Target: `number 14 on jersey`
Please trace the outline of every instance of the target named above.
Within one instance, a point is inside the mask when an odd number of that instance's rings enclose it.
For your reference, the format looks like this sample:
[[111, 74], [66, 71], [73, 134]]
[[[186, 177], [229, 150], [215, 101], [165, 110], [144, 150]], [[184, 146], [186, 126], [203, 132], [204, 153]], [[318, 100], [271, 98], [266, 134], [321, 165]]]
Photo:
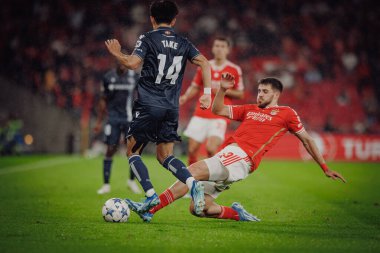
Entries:
[[[178, 77], [182, 67], [182, 60], [183, 56], [174, 56], [173, 61], [172, 65], [168, 68], [165, 78], [171, 80], [170, 84], [175, 84]], [[159, 54], [157, 57], [159, 61], [159, 63], [158, 74], [155, 81], [156, 84], [160, 84], [163, 76], [165, 75], [164, 72], [166, 61], [167, 56], [163, 54]]]

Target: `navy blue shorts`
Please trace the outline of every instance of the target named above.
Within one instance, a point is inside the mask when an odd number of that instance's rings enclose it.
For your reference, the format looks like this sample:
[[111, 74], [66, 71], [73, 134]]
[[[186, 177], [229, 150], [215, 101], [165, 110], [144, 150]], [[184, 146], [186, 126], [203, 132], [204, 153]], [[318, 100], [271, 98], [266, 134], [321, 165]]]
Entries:
[[173, 142], [178, 141], [182, 141], [180, 137], [177, 133], [179, 114], [178, 109], [172, 109], [162, 108], [138, 104], [137, 100], [134, 105], [133, 114], [133, 119], [130, 125], [129, 131], [127, 136], [133, 136], [137, 142], [143, 143], [152, 142], [156, 143], [156, 144]]
[[122, 134], [127, 137], [128, 128], [130, 123], [128, 122], [124, 119], [108, 119], [108, 121], [104, 128], [105, 139], [105, 143], [108, 145], [118, 145], [120, 141], [121, 135]]

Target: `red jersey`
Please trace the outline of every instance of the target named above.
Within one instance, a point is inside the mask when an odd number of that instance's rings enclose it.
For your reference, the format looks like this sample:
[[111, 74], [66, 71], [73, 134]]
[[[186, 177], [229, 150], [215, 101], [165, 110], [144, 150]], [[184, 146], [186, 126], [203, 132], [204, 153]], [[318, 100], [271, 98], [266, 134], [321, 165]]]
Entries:
[[259, 108], [257, 104], [249, 104], [245, 105], [237, 105], [229, 106], [230, 118], [242, 122], [241, 124], [234, 133], [224, 144], [224, 147], [232, 143], [237, 143], [247, 154], [251, 158], [252, 164], [251, 172], [258, 167], [263, 155], [270, 150], [287, 131], [294, 133], [301, 133], [305, 130], [296, 112], [291, 108], [287, 106], [277, 106], [266, 108]]
[[[222, 73], [227, 72], [231, 73], [235, 78], [235, 84], [233, 89], [240, 90], [244, 90], [241, 68], [237, 65], [227, 60], [223, 65], [219, 66], [215, 65], [215, 60], [210, 60], [211, 70], [211, 87], [213, 91], [212, 94], [212, 101], [215, 96], [215, 92], [219, 89], [220, 85], [221, 75]], [[213, 119], [214, 118], [219, 118], [226, 119], [223, 117], [219, 116], [212, 113], [211, 108], [204, 110], [200, 109], [199, 100], [194, 113], [194, 116]], [[203, 91], [203, 86], [202, 73], [200, 68], [198, 68], [196, 74], [193, 79], [192, 83], [199, 87]], [[228, 105], [232, 104], [232, 99], [226, 96], [225, 95], [224, 103]]]

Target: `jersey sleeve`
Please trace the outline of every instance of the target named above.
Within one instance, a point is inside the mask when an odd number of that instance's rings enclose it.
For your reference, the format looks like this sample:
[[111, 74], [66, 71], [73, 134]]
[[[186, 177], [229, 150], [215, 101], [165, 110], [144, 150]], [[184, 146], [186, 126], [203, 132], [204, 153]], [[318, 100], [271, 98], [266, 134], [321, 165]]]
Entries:
[[148, 49], [148, 40], [146, 36], [144, 35], [140, 35], [138, 40], [137, 41], [133, 53], [132, 51], [132, 55], [136, 55], [142, 59], [142, 60], [144, 59]]
[[229, 105], [229, 118], [238, 121], [243, 121], [245, 117], [245, 112], [246, 107], [243, 105]]
[[290, 109], [289, 112], [287, 122], [287, 126], [289, 131], [293, 133], [300, 133], [304, 131], [305, 131], [305, 129], [297, 113], [292, 109]]
[[203, 85], [202, 72], [200, 67], [198, 67], [196, 71], [196, 73], [192, 81], [192, 84], [194, 84], [199, 87], [202, 87]]
[[199, 50], [189, 41], [188, 42], [188, 49], [189, 47], [188, 53], [188, 57], [187, 59], [191, 61], [200, 54]]

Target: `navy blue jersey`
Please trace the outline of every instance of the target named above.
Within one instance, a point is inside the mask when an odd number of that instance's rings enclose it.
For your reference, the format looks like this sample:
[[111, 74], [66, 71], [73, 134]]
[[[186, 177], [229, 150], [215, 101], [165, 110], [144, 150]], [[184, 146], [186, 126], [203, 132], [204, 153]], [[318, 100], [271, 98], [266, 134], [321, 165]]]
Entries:
[[128, 121], [128, 122], [132, 121], [132, 109], [134, 97], [134, 92], [137, 82], [138, 78], [138, 74], [132, 70], [128, 70], [123, 74], [119, 75], [116, 70], [117, 69], [112, 69], [105, 74], [103, 78], [103, 92], [106, 100], [108, 115], [109, 119], [123, 119]]
[[175, 109], [179, 107], [179, 98], [186, 64], [188, 60], [192, 60], [200, 54], [193, 44], [187, 39], [176, 34], [171, 27], [161, 27], [157, 29], [146, 33], [140, 36], [138, 41], [132, 54], [138, 56], [144, 61], [138, 85], [138, 100], [141, 105], [149, 105], [159, 107]]

